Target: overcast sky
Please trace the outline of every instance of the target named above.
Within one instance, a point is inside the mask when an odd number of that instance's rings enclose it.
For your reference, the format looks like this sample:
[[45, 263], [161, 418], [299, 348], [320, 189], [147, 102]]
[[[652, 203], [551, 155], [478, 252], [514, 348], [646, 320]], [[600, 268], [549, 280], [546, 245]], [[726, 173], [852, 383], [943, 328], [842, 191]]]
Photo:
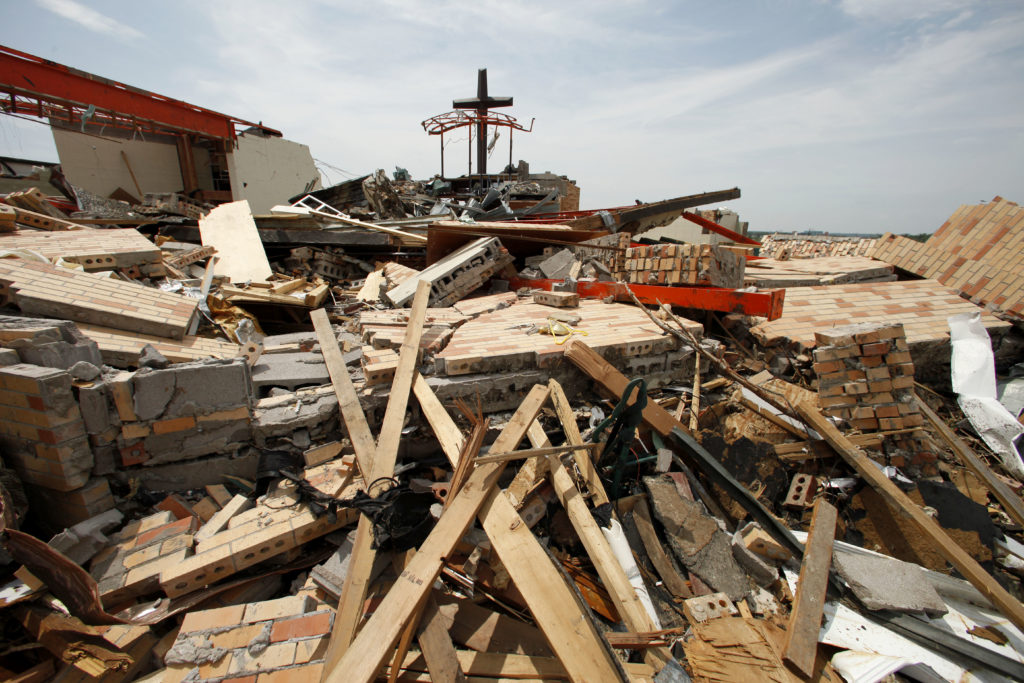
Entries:
[[[309, 145], [328, 183], [398, 164], [422, 179], [439, 172], [439, 141], [424, 134], [419, 121], [451, 109], [451, 99], [475, 96], [477, 68], [488, 67], [491, 95], [513, 95], [516, 106], [503, 110], [534, 126], [532, 134], [515, 134], [513, 158], [578, 180], [584, 209], [616, 206], [738, 186], [743, 198], [729, 203], [756, 230], [933, 232], [960, 204], [987, 201], [996, 195], [1024, 202], [1024, 4], [1017, 0], [794, 0], [663, 2], [641, 0], [516, 2], [483, 1], [181, 0], [163, 3], [12, 0], [0, 3], [0, 43], [99, 75], [279, 129], [290, 139]], [[52, 140], [45, 126], [0, 115], [0, 155], [57, 160]], [[465, 131], [445, 156], [448, 175], [466, 172]], [[504, 130], [488, 166], [499, 171], [509, 156]]]

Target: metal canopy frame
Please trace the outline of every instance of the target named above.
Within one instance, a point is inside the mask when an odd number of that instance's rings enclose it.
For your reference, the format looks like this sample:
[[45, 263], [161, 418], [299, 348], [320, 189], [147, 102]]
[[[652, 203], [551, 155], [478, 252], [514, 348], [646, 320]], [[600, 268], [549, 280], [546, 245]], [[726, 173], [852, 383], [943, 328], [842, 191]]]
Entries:
[[482, 125], [509, 128], [509, 164], [512, 165], [513, 131], [518, 130], [528, 133], [532, 131], [535, 118], [531, 118], [529, 127], [524, 126], [513, 116], [499, 112], [489, 111], [485, 113], [480, 113], [475, 110], [466, 110], [458, 109], [431, 117], [420, 123], [428, 135], [435, 135], [440, 136], [441, 179], [445, 178], [444, 163], [444, 134], [463, 127], [469, 128], [468, 146], [469, 154], [468, 159], [469, 167], [468, 176], [472, 174], [473, 128]]

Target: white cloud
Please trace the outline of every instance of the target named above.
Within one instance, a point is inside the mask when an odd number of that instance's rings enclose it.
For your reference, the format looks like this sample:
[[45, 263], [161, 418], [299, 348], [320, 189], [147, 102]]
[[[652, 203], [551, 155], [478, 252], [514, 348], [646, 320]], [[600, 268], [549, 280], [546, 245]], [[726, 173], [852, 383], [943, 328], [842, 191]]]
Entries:
[[840, 0], [839, 5], [843, 12], [858, 19], [880, 20], [887, 22], [896, 22], [925, 19], [936, 15], [960, 12], [977, 5], [979, 0]]
[[103, 14], [74, 0], [36, 0], [37, 4], [47, 10], [76, 23], [83, 27], [95, 32], [122, 38], [136, 39], [144, 37], [142, 33], [136, 29]]

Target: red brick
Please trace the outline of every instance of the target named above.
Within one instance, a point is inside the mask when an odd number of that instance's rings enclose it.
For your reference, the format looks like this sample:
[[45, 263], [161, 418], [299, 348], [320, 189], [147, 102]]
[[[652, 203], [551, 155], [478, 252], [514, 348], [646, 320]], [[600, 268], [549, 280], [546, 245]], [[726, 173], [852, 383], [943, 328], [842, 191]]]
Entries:
[[195, 517], [188, 517], [143, 533], [136, 537], [135, 547], [139, 547], [158, 539], [168, 538], [179, 534], [186, 533], [196, 530], [197, 526]]
[[271, 633], [272, 642], [286, 641], [295, 638], [324, 635], [330, 631], [330, 613], [324, 612], [300, 617], [277, 621], [273, 625]]

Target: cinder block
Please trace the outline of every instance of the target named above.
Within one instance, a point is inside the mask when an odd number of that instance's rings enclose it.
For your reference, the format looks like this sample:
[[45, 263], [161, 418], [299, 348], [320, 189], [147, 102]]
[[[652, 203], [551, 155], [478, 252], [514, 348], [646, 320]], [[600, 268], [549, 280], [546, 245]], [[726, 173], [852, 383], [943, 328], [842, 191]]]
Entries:
[[817, 479], [812, 475], [804, 473], [799, 473], [792, 480], [788, 494], [784, 503], [785, 506], [803, 509], [809, 507], [813, 504], [814, 497], [817, 492]]
[[537, 291], [533, 293], [533, 301], [539, 304], [562, 308], [578, 308], [580, 299], [578, 293], [572, 292]]
[[684, 614], [690, 623], [702, 623], [715, 618], [730, 616], [737, 616], [739, 612], [728, 596], [724, 593], [713, 593], [708, 595], [686, 599], [683, 603]]

